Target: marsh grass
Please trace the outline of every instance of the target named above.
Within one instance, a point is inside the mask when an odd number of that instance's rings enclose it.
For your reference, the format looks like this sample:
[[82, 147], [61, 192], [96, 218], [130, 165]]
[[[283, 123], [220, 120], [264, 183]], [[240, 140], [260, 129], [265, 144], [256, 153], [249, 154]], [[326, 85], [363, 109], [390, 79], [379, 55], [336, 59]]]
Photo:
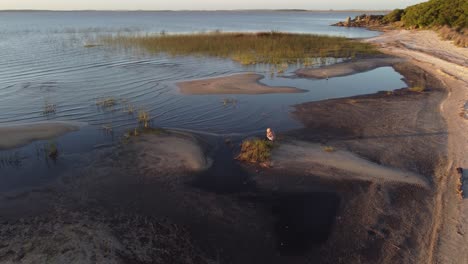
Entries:
[[237, 158], [238, 160], [253, 163], [261, 163], [269, 161], [271, 156], [271, 152], [274, 146], [273, 142], [261, 139], [255, 138], [253, 139], [248, 139], [243, 141], [241, 146], [241, 150]]
[[233, 33], [214, 32], [210, 33], [169, 35], [154, 35], [114, 36], [102, 38], [104, 43], [125, 47], [139, 47], [153, 53], [166, 53], [173, 56], [207, 56], [231, 59], [245, 65], [264, 63], [269, 64], [280, 65], [289, 63], [309, 65], [313, 59], [330, 57], [335, 58], [352, 58], [358, 56], [379, 53], [372, 45], [341, 37], [335, 37], [316, 35], [272, 32], [250, 33]]

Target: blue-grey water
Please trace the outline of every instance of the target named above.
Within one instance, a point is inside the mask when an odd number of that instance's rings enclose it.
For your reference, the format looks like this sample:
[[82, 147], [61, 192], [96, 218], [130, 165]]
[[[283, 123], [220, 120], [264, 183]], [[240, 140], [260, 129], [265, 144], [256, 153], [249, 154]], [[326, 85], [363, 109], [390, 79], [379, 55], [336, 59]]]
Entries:
[[[153, 55], [132, 50], [125, 51], [99, 44], [99, 37], [106, 34], [147, 33], [191, 33], [217, 30], [226, 31], [277, 31], [321, 34], [359, 38], [377, 36], [378, 32], [357, 28], [332, 27], [328, 25], [359, 13], [335, 12], [277, 12], [267, 11], [191, 12], [91, 12], [0, 12], [0, 125], [51, 120], [65, 120], [85, 122], [91, 125], [85, 129], [59, 139], [65, 152], [71, 155], [84, 152], [99, 144], [111, 142], [125, 131], [138, 125], [136, 114], [139, 110], [149, 111], [154, 126], [189, 130], [216, 135], [247, 136], [263, 131], [265, 127], [273, 127], [280, 132], [302, 126], [290, 114], [293, 105], [304, 102], [372, 93], [383, 90], [394, 90], [405, 86], [399, 74], [389, 67], [381, 68], [369, 72], [326, 80], [313, 80], [270, 76], [270, 66], [244, 66], [226, 59]], [[220, 76], [252, 71], [265, 75], [264, 83], [275, 86], [295, 86], [308, 91], [302, 94], [232, 95], [189, 96], [180, 94], [176, 86], [179, 81]], [[60, 169], [56, 164], [44, 164], [23, 162], [20, 166], [0, 166], [2, 189], [20, 185], [25, 182], [18, 175], [30, 176], [32, 171]], [[37, 146], [31, 145], [18, 150], [0, 151], [0, 158], [19, 154], [22, 161], [39, 159], [32, 154]], [[102, 98], [114, 98], [118, 101], [114, 107], [103, 109], [95, 104]], [[55, 113], [44, 113], [45, 105], [55, 105]], [[235, 104], [223, 104], [225, 98], [237, 100]], [[113, 133], [104, 133], [103, 126], [112, 127]], [[130, 105], [136, 110], [134, 114], [126, 112]], [[297, 67], [291, 66], [288, 75]]]

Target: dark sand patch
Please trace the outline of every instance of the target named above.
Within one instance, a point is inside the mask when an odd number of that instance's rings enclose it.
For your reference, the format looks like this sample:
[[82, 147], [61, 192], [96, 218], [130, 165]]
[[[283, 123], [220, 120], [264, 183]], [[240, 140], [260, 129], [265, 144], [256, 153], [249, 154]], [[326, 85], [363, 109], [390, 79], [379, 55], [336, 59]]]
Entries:
[[177, 84], [180, 89], [181, 93], [191, 95], [218, 94], [260, 94], [283, 93], [300, 93], [306, 91], [292, 87], [273, 87], [262, 84], [258, 81], [265, 77], [259, 74], [248, 73], [246, 74], [239, 74], [223, 77], [209, 79], [180, 82]]
[[34, 141], [38, 140], [42, 140], [54, 138], [65, 134], [73, 131], [77, 131], [81, 124], [74, 123], [70, 122], [45, 122], [43, 123], [37, 123], [18, 125], [4, 126], [0, 126], [0, 150], [9, 149], [18, 147], [26, 145]]
[[369, 71], [380, 67], [391, 66], [404, 60], [400, 58], [390, 57], [384, 58], [375, 58], [361, 59], [335, 64], [328, 66], [316, 68], [304, 69], [300, 69], [296, 71], [296, 74], [301, 77], [321, 79], [350, 75], [363, 72]]

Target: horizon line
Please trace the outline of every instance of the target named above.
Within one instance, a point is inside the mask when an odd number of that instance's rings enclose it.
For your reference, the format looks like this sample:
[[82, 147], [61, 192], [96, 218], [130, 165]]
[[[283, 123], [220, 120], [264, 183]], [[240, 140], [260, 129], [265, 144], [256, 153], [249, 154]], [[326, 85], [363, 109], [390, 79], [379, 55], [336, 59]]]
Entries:
[[68, 10], [64, 9], [63, 10], [59, 9], [0, 9], [0, 12], [63, 12], [100, 12], [98, 11], [107, 12], [189, 12], [202, 12], [237, 11], [275, 11], [279, 12], [282, 11], [305, 12], [387, 12], [393, 9], [296, 9], [292, 8], [290, 9], [187, 9], [173, 10], [169, 9], [165, 10], [126, 9], [72, 9]]

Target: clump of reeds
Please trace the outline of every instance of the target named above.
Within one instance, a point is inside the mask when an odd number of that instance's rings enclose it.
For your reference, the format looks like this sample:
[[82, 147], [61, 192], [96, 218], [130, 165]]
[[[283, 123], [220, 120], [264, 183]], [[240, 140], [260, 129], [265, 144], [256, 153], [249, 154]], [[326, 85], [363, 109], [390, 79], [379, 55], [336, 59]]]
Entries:
[[248, 139], [243, 141], [241, 146], [241, 150], [237, 158], [238, 160], [247, 162], [256, 163], [261, 163], [269, 161], [271, 156], [271, 152], [273, 148], [273, 142], [256, 138], [252, 139]]
[[138, 114], [138, 122], [144, 126], [145, 128], [149, 128], [151, 119], [150, 118], [149, 112], [141, 110]]
[[374, 46], [342, 37], [335, 37], [318, 35], [272, 32], [250, 33], [235, 33], [213, 32], [211, 33], [168, 35], [153, 35], [115, 36], [103, 38], [103, 42], [128, 47], [140, 47], [150, 52], [159, 53], [166, 53], [175, 56], [185, 55], [190, 56], [208, 56], [232, 59], [244, 65], [262, 63], [279, 65], [289, 63], [301, 63], [307, 65], [319, 58], [350, 58], [363, 55], [379, 53]]

